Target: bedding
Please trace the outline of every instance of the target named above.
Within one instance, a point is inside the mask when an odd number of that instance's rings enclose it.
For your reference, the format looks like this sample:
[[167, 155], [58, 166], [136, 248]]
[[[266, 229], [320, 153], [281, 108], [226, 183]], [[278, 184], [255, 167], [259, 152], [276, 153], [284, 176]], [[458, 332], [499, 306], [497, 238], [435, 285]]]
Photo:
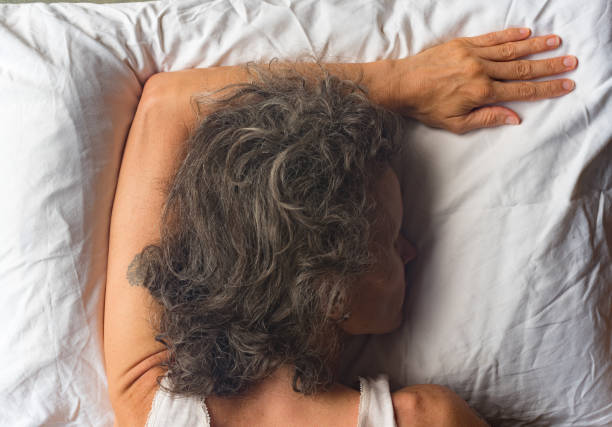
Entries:
[[529, 26], [535, 35], [557, 33], [564, 41], [559, 49], [532, 58], [576, 54], [580, 66], [566, 76], [577, 81], [574, 92], [560, 99], [506, 104], [523, 118], [521, 126], [482, 130], [459, 136], [408, 121], [404, 137], [408, 150], [395, 164], [403, 177], [406, 233], [420, 251], [408, 271], [410, 285], [404, 325], [388, 335], [356, 337], [347, 350], [341, 379], [352, 386], [357, 377], [389, 373], [392, 390], [415, 383], [437, 383], [451, 387], [493, 425], [567, 425], [600, 426], [612, 424], [612, 76], [612, 9], [608, 0], [581, 2], [561, 0], [442, 1], [187, 0], [99, 5], [79, 3], [0, 5], [0, 193], [3, 199], [0, 219], [0, 323], [5, 333], [0, 334], [0, 426], [61, 425], [112, 426], [113, 416], [107, 395], [102, 352], [102, 320], [109, 219], [123, 146], [144, 82], [152, 73], [314, 53], [335, 61], [366, 61], [407, 56], [454, 37], [476, 35], [513, 26]]

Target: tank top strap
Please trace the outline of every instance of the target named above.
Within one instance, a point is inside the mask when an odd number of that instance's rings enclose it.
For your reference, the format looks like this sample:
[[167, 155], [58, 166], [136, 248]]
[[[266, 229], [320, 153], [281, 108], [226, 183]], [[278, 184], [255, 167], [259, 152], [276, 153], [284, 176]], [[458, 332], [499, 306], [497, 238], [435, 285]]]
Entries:
[[387, 374], [380, 374], [374, 379], [370, 378], [359, 377], [360, 385], [360, 398], [358, 420], [358, 427], [396, 427], [395, 418]]
[[[165, 427], [170, 426], [193, 427], [210, 427], [210, 417], [204, 401], [193, 397], [186, 397], [174, 396], [160, 388], [157, 391], [154, 397], [151, 410], [146, 423], [146, 427]], [[167, 386], [167, 375], [161, 379], [161, 384]]]

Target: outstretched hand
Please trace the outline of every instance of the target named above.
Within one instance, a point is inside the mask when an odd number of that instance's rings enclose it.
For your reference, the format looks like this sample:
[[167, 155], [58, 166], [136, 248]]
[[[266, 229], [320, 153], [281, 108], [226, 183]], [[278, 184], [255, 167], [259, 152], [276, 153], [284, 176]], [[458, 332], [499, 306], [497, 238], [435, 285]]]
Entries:
[[517, 59], [533, 54], [557, 48], [561, 42], [559, 36], [551, 35], [529, 38], [530, 29], [512, 28], [474, 37], [458, 38], [425, 50], [416, 55], [393, 62], [392, 80], [395, 106], [397, 110], [430, 126], [445, 129], [460, 134], [479, 128], [521, 123], [518, 115], [508, 108], [492, 104], [510, 101], [535, 100], [561, 96], [574, 89], [574, 81], [567, 79], [560, 79], [537, 82], [523, 81], [558, 74], [572, 70], [577, 66], [577, 60], [573, 55], [539, 60], [521, 60]]

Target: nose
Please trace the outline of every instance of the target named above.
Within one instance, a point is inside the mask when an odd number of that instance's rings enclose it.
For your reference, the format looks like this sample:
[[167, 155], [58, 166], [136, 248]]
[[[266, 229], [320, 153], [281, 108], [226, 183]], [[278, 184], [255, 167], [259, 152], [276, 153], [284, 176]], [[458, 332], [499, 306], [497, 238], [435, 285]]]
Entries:
[[415, 258], [416, 258], [417, 252], [415, 247], [402, 235], [400, 235], [399, 242], [399, 250], [401, 258], [404, 264], [406, 264]]

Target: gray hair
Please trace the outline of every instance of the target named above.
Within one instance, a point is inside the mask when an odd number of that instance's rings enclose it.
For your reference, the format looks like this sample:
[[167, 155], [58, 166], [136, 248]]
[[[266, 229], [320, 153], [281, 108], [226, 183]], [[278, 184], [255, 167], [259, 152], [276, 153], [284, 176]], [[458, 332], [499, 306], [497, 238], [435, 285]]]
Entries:
[[200, 397], [240, 395], [284, 364], [294, 366], [293, 390], [307, 395], [328, 389], [335, 380], [335, 365], [344, 345], [340, 325], [349, 308], [355, 278], [371, 270], [375, 259], [369, 248], [371, 226], [377, 214], [372, 189], [376, 178], [400, 148], [395, 137], [401, 123], [398, 116], [370, 102], [365, 87], [332, 74], [321, 65], [308, 75], [273, 62], [266, 66], [247, 64], [252, 82], [229, 86], [213, 94], [196, 98], [198, 105], [213, 107], [187, 141], [184, 160], [168, 185], [168, 195], [163, 210], [160, 241], [145, 248], [135, 259], [144, 285], [161, 306], [156, 339], [167, 347], [170, 356], [165, 365], [171, 386], [169, 392]]

